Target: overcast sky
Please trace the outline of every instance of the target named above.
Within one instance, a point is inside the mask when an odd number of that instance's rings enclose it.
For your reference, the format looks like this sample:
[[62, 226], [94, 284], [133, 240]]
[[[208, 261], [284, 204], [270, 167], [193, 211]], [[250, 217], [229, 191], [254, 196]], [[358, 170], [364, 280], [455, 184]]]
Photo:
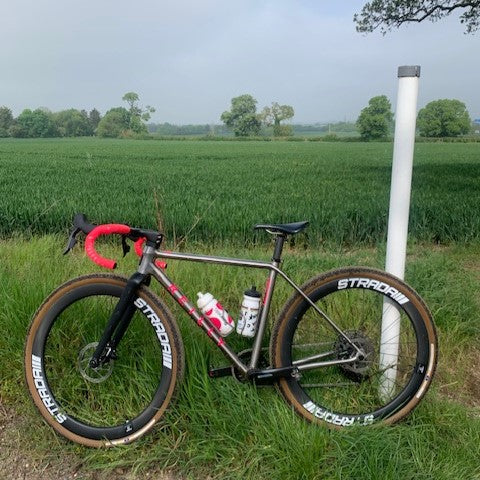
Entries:
[[152, 121], [176, 123], [220, 123], [219, 117], [229, 106], [232, 97], [247, 93], [257, 98], [259, 110], [273, 101], [294, 106], [294, 122], [303, 123], [354, 120], [372, 96], [386, 94], [395, 108], [398, 82], [396, 69], [401, 65], [421, 65], [419, 108], [438, 98], [456, 98], [465, 102], [472, 118], [480, 118], [480, 33], [467, 36], [455, 15], [435, 23], [427, 22], [403, 27], [384, 36], [379, 33], [364, 35], [356, 33], [352, 18], [365, 2], [360, 0], [135, 0], [85, 0], [74, 2], [66, 0], [17, 0], [1, 3], [0, 14], [0, 105], [7, 105], [16, 116], [25, 108], [47, 107], [53, 111], [69, 108], [88, 109], [97, 108], [103, 114], [111, 107], [122, 105], [122, 95], [129, 91], [138, 92], [142, 104], [156, 107]]

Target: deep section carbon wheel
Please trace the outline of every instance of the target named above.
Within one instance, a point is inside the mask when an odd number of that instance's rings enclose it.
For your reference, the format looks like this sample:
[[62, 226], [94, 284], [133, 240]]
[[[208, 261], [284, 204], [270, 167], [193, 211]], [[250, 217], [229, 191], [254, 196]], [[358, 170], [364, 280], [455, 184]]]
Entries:
[[[430, 312], [420, 297], [400, 279], [381, 271], [361, 267], [336, 270], [314, 278], [303, 286], [302, 290], [341, 331], [341, 334], [299, 294], [295, 293], [287, 303], [273, 329], [271, 340], [271, 359], [273, 367], [296, 365], [300, 372], [279, 381], [279, 389], [298, 414], [310, 421], [325, 423], [332, 426], [368, 425], [377, 421], [392, 423], [401, 419], [415, 407], [428, 389], [436, 366], [437, 344], [435, 329]], [[308, 363], [348, 361], [305, 370], [300, 369]], [[359, 350], [362, 354], [354, 361], [348, 362]]]
[[35, 314], [30, 327], [25, 348], [25, 374], [30, 393], [41, 414], [55, 430], [70, 440], [89, 446], [105, 446], [129, 443], [147, 432], [162, 416], [174, 394], [176, 385], [182, 374], [184, 357], [180, 333], [169, 311], [157, 296], [146, 287], [141, 286], [134, 301], [136, 308], [129, 326], [116, 350], [115, 355], [95, 369], [90, 366], [90, 359], [127, 281], [119, 276], [100, 274], [80, 277], [63, 284], [49, 296]]

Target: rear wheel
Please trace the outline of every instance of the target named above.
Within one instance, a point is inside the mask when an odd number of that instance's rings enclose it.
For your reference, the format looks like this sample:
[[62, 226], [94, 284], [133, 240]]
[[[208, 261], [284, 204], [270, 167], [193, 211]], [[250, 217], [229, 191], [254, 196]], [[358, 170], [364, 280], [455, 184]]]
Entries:
[[139, 288], [135, 302], [136, 308], [131, 322], [117, 349], [115, 358], [97, 368], [91, 368], [89, 362], [97, 344], [127, 282], [126, 278], [110, 275], [91, 275], [74, 279], [61, 286], [46, 299], [33, 318], [27, 338], [25, 351], [26, 379], [30, 393], [41, 414], [55, 430], [69, 439], [88, 446], [104, 446], [129, 443], [147, 432], [162, 416], [174, 393], [176, 384], [183, 372], [183, 347], [179, 331], [169, 311], [156, 295], [144, 286]]
[[[298, 414], [310, 421], [323, 422], [332, 426], [367, 425], [380, 420], [390, 423], [400, 420], [416, 406], [428, 389], [436, 366], [437, 344], [435, 329], [430, 312], [419, 296], [401, 280], [384, 272], [368, 268], [347, 268], [329, 272], [311, 280], [302, 287], [303, 291], [342, 332], [338, 332], [298, 292], [288, 301], [273, 329], [271, 343], [271, 360], [274, 368], [295, 365], [301, 370], [297, 375], [279, 380], [279, 389]], [[330, 361], [334, 364], [305, 370], [300, 369], [308, 363]], [[342, 363], [356, 356], [357, 348], [362, 352], [360, 358], [353, 362]]]

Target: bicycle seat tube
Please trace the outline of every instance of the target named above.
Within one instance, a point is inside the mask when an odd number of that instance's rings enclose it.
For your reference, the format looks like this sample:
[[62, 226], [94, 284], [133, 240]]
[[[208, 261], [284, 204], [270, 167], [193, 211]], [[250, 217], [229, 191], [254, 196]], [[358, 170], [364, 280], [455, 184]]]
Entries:
[[[252, 369], [256, 368], [261, 351], [262, 341], [267, 323], [267, 320], [270, 308], [273, 293], [277, 276], [277, 273], [276, 269], [271, 269], [267, 282], [260, 319], [252, 350], [249, 368]], [[279, 268], [281, 261], [281, 256], [286, 235], [282, 234], [276, 234], [274, 252], [272, 259], [272, 266]]]

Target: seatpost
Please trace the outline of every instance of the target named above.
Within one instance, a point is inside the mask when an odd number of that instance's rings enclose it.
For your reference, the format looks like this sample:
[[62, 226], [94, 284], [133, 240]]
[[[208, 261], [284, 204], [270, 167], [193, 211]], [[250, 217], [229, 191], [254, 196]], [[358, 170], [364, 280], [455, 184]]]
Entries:
[[281, 261], [281, 256], [285, 239], [286, 239], [286, 235], [282, 234], [278, 234], [276, 237], [275, 243], [275, 247], [273, 256], [272, 260], [278, 263], [282, 262]]

